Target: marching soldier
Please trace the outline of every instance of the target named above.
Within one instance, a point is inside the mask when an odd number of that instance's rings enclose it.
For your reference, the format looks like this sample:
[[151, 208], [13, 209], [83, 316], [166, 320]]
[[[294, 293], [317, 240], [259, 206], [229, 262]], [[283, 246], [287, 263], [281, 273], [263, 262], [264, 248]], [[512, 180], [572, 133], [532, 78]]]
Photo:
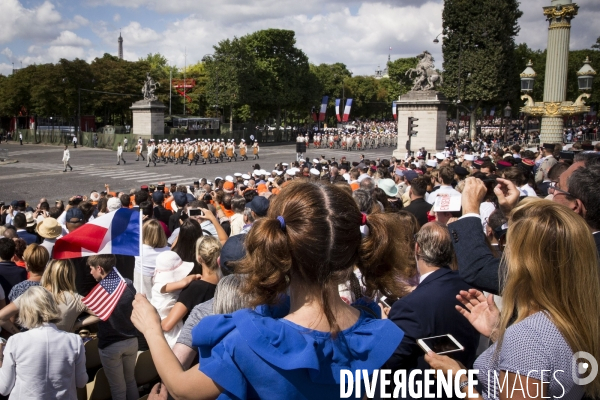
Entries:
[[255, 160], [260, 158], [258, 154], [259, 154], [259, 146], [258, 141], [255, 141], [252, 146], [253, 149], [254, 159]]
[[247, 154], [247, 146], [244, 139], [241, 139], [239, 146], [241, 158], [242, 162], [243, 161], [248, 159]]
[[70, 153], [66, 144], [64, 147], [63, 157], [62, 160], [64, 165], [64, 169], [63, 172], [67, 172], [67, 167], [69, 167], [71, 172], [73, 170], [72, 166], [71, 166], [69, 161], [70, 159]]
[[150, 141], [147, 147], [147, 163], [146, 167], [149, 167], [151, 160], [156, 168], [156, 162], [154, 153], [156, 148], [154, 141], [154, 139], [150, 139]]
[[121, 144], [121, 142], [118, 142], [117, 154], [118, 160], [117, 166], [118, 165], [120, 165], [120, 163], [122, 160], [125, 166], [126, 162], [123, 157], [123, 147]]

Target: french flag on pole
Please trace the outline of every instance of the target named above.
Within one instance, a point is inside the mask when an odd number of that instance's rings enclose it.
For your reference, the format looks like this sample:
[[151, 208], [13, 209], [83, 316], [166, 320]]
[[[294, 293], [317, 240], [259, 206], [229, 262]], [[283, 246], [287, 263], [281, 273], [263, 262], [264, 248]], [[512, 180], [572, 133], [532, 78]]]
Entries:
[[392, 112], [394, 120], [397, 120], [397, 103], [394, 101], [392, 104]]
[[135, 256], [140, 256], [141, 214], [139, 210], [122, 208], [115, 211], [99, 217], [57, 240], [53, 250], [53, 259], [65, 259], [83, 257], [98, 254], [113, 254]]
[[343, 120], [343, 122], [347, 122], [348, 121], [351, 108], [352, 102], [353, 99], [347, 99], [344, 111]]
[[325, 120], [326, 115], [326, 111], [328, 100], [328, 96], [323, 96], [321, 105], [319, 113], [319, 121], [322, 122]]
[[339, 107], [340, 109], [340, 99], [336, 99], [335, 102], [335, 110], [338, 123], [339, 122], [341, 122], [340, 112]]

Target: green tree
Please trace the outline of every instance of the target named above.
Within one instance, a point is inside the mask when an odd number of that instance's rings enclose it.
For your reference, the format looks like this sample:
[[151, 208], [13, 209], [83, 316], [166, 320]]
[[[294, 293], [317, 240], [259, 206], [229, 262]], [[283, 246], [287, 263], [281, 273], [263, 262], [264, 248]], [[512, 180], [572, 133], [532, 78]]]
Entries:
[[303, 88], [310, 83], [313, 76], [310, 72], [308, 58], [303, 51], [297, 48], [294, 31], [278, 29], [268, 29], [255, 32], [242, 38], [247, 49], [253, 58], [257, 76], [261, 84], [260, 97], [255, 99], [259, 104], [275, 107], [276, 113], [276, 141], [280, 136], [279, 128], [281, 125], [282, 108], [293, 108], [309, 101], [308, 92]]
[[477, 111], [484, 102], [493, 103], [514, 100], [518, 95], [518, 72], [515, 57], [515, 37], [519, 31], [518, 20], [522, 14], [518, 7], [518, 0], [445, 0], [443, 12], [443, 32], [446, 36], [443, 41], [444, 68], [444, 84], [442, 89], [449, 98], [457, 100], [460, 78], [460, 101], [471, 103], [473, 111], [471, 115], [471, 139], [475, 138], [475, 116]]
[[[387, 64], [388, 68], [389, 79], [393, 82], [397, 83], [398, 87], [397, 90], [398, 96], [406, 93], [413, 87], [412, 80], [407, 77], [406, 73], [409, 69], [413, 68], [417, 65], [418, 61], [417, 57], [410, 57], [408, 58], [399, 58]], [[392, 100], [397, 100], [397, 97]]]
[[109, 54], [104, 54], [103, 58], [96, 58], [90, 65], [94, 78], [94, 89], [103, 93], [94, 93], [90, 98], [96, 112], [96, 116], [101, 118], [101, 122], [108, 124], [130, 124], [132, 119], [129, 108], [132, 103], [142, 98], [141, 88], [142, 88], [146, 75], [150, 68], [148, 64], [144, 61], [132, 62], [121, 60]]
[[595, 43], [595, 44], [592, 45], [591, 48], [596, 50], [600, 50], [600, 37], [598, 37]]

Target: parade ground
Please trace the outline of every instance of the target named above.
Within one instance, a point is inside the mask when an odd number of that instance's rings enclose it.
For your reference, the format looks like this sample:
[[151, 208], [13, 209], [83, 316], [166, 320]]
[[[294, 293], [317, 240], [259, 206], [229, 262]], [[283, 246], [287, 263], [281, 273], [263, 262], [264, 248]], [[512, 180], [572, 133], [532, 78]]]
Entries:
[[[117, 165], [117, 152], [104, 149], [96, 149], [80, 146], [76, 149], [69, 145], [73, 171], [64, 173], [62, 164], [63, 146], [21, 145], [14, 143], [0, 144], [0, 148], [9, 150], [9, 159], [14, 163], [0, 163], [0, 201], [25, 200], [36, 205], [41, 197], [46, 197], [50, 201], [67, 198], [74, 195], [89, 195], [92, 190], [103, 191], [105, 184], [109, 184], [112, 191], [127, 191], [145, 184], [155, 184], [160, 182], [192, 185], [193, 181], [203, 178], [210, 180], [228, 175], [252, 172], [254, 164], [258, 163], [263, 170], [272, 171], [277, 163], [291, 163], [296, 160], [295, 144], [268, 146], [261, 146], [258, 160], [254, 160], [251, 154], [248, 161], [229, 162], [187, 166], [187, 164], [159, 163], [154, 167], [152, 162], [148, 168], [145, 161], [135, 161], [136, 155], [132, 152], [123, 153], [126, 164]], [[364, 152], [322, 149], [315, 149], [311, 147], [304, 156], [308, 161], [323, 155], [328, 159], [334, 157], [338, 160], [345, 155], [349, 161], [357, 161], [362, 153], [366, 159], [390, 158], [394, 149], [390, 147], [368, 150]]]

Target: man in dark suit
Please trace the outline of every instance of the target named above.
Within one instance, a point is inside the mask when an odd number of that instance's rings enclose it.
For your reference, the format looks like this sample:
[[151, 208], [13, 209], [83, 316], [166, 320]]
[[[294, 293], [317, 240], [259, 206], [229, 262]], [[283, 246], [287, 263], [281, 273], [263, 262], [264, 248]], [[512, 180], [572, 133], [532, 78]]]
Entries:
[[[495, 258], [487, 244], [482, 228], [479, 207], [487, 191], [484, 183], [478, 179], [467, 178], [462, 194], [463, 216], [457, 221], [448, 225], [453, 242], [459, 267], [460, 276], [468, 283], [481, 290], [496, 294], [500, 293], [499, 271], [501, 262], [500, 258]], [[560, 175], [557, 185], [549, 188], [554, 201], [566, 206], [585, 219], [594, 238], [599, 255], [600, 252], [600, 153], [583, 153], [576, 156], [572, 165]], [[499, 203], [504, 215], [509, 215], [511, 210], [519, 203], [520, 193], [518, 189], [512, 182], [502, 179], [498, 179], [499, 187], [495, 191]]]
[[[417, 266], [420, 276], [420, 283], [413, 292], [395, 302], [389, 313], [389, 319], [399, 326], [404, 332], [404, 338], [392, 356], [382, 368], [389, 368], [393, 370], [406, 369], [408, 375], [412, 369], [426, 370], [431, 368], [424, 360], [425, 353], [417, 343], [417, 339], [450, 334], [463, 346], [465, 350], [447, 354], [462, 363], [467, 369], [472, 367], [475, 358], [480, 335], [471, 324], [456, 311], [455, 306], [461, 304], [455, 299], [461, 290], [467, 290], [472, 288], [460, 278], [458, 272], [450, 270], [449, 265], [452, 261], [453, 250], [451, 236], [444, 226], [436, 222], [430, 222], [423, 226], [416, 237], [415, 253], [417, 258]], [[430, 392], [435, 393], [432, 386]]]
[[38, 239], [36, 235], [26, 231], [27, 226], [27, 222], [26, 217], [24, 213], [18, 213], [13, 219], [13, 224], [17, 231], [17, 235], [27, 243], [27, 245], [34, 243], [37, 243]]
[[405, 210], [413, 214], [421, 226], [425, 225], [428, 221], [428, 213], [433, 206], [424, 200], [427, 189], [427, 179], [422, 177], [412, 180], [409, 189], [409, 195], [411, 200], [410, 205], [405, 208]]
[[0, 284], [7, 297], [13, 286], [27, 279], [27, 273], [26, 269], [19, 267], [12, 261], [16, 248], [15, 242], [11, 239], [2, 237], [0, 240]]

